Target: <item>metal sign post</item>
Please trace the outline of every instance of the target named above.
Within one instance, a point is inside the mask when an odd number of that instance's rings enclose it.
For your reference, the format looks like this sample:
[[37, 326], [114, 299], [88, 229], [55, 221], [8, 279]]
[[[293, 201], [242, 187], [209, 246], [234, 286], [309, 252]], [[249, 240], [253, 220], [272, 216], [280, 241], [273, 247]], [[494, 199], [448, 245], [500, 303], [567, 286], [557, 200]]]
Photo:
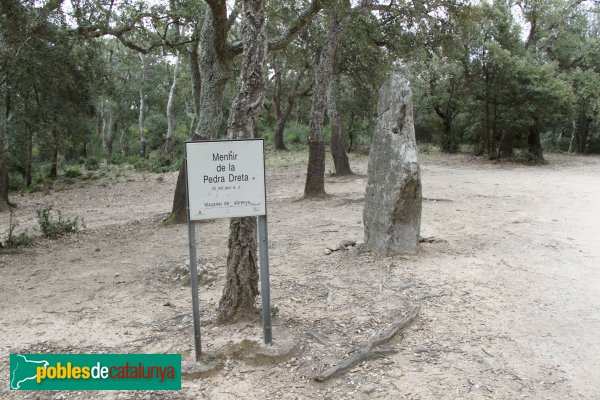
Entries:
[[270, 303], [270, 289], [269, 274], [268, 251], [268, 238], [267, 219], [266, 215], [258, 216], [258, 229], [259, 245], [260, 267], [261, 292], [262, 308], [263, 336], [265, 344], [272, 344], [271, 310]]
[[208, 141], [200, 142], [186, 142], [185, 147], [189, 246], [196, 359], [197, 361], [201, 354], [200, 324], [196, 256], [196, 246], [194, 222], [198, 220], [225, 218], [258, 216], [258, 223], [261, 293], [263, 316], [263, 335], [265, 344], [272, 344], [272, 338], [268, 252], [268, 241], [264, 157], [264, 143], [262, 139]]

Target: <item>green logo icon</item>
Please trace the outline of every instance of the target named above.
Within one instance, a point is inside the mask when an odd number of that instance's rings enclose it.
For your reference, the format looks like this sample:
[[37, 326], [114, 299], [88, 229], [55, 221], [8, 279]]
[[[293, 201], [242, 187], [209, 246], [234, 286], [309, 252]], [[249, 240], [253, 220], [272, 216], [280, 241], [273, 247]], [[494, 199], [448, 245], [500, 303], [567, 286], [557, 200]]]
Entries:
[[181, 355], [177, 354], [10, 354], [10, 390], [181, 390]]

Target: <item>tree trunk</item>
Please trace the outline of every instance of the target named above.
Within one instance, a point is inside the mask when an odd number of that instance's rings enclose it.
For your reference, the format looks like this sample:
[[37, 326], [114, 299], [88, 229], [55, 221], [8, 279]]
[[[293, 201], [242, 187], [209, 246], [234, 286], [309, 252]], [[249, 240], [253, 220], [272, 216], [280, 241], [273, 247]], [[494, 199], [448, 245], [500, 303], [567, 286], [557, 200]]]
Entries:
[[504, 158], [513, 157], [513, 145], [514, 137], [512, 129], [505, 129], [502, 133], [499, 148], [499, 157]]
[[130, 126], [128, 122], [121, 130], [121, 132], [119, 142], [122, 156], [125, 157], [129, 154], [129, 148], [128, 133]]
[[0, 212], [9, 210], [10, 206], [9, 197], [9, 188], [10, 190], [8, 168], [9, 168], [6, 138], [8, 137], [9, 123], [11, 115], [9, 96], [8, 93], [5, 99], [4, 109], [1, 114], [0, 127], [1, 131], [0, 132]]
[[33, 132], [30, 128], [28, 123], [27, 129], [28, 133], [27, 142], [27, 151], [26, 160], [25, 175], [26, 187], [30, 187], [32, 183], [32, 172], [33, 150]]
[[285, 121], [282, 114], [281, 107], [282, 82], [281, 75], [281, 71], [275, 62], [275, 67], [276, 69], [274, 77], [274, 85], [273, 100], [274, 110], [276, 121], [276, 126], [274, 134], [274, 142], [275, 150], [282, 151], [287, 150], [284, 141], [283, 135], [285, 127]]
[[167, 105], [167, 119], [168, 127], [166, 140], [165, 145], [165, 151], [168, 155], [173, 153], [173, 143], [175, 128], [175, 97], [177, 85], [177, 77], [179, 62], [179, 50], [176, 53], [175, 61], [173, 69], [173, 79], [172, 84], [170, 88], [168, 100]]
[[58, 147], [56, 143], [54, 143], [54, 146], [52, 151], [52, 155], [51, 168], [49, 174], [49, 178], [53, 179], [57, 178], [58, 158]]
[[343, 124], [340, 110], [341, 94], [341, 80], [339, 66], [334, 64], [333, 76], [329, 86], [327, 95], [328, 101], [328, 111], [331, 127], [331, 135], [330, 150], [334, 161], [335, 173], [338, 176], [352, 175], [348, 157], [345, 150], [344, 143]]
[[190, 136], [195, 136], [197, 125], [201, 111], [201, 76], [198, 58], [199, 58], [198, 52], [199, 42], [197, 27], [192, 36], [193, 40], [188, 53], [189, 57], [189, 62], [192, 87], [192, 93], [194, 104], [194, 117], [190, 127]]
[[141, 75], [139, 93], [139, 115], [138, 120], [139, 128], [140, 150], [140, 154], [142, 158], [146, 158], [146, 152], [145, 123], [145, 102], [144, 87], [146, 76], [146, 67], [145, 58], [142, 53], [138, 53], [141, 63]]
[[[284, 141], [284, 133], [286, 124], [291, 114], [294, 105], [295, 99], [299, 94], [298, 92], [300, 84], [306, 70], [303, 69], [297, 73], [290, 91], [288, 94], [285, 107], [282, 112], [278, 110], [279, 105], [277, 103], [275, 107], [277, 120], [276, 123], [276, 127], [274, 135], [275, 150], [287, 150]], [[279, 77], [279, 82], [276, 82], [276, 92], [281, 93], [281, 80]], [[274, 103], [279, 102], [276, 95], [274, 95]], [[277, 89], [278, 85], [280, 89]]]
[[539, 128], [535, 122], [534, 125], [530, 129], [528, 135], [528, 150], [538, 161], [543, 162], [544, 158], [543, 157], [543, 151], [541, 145]]
[[352, 151], [353, 142], [354, 138], [355, 121], [356, 115], [352, 112], [351, 111], [349, 122], [348, 133], [349, 139], [349, 143], [347, 151], [348, 153]]
[[103, 145], [107, 164], [111, 163], [114, 139], [116, 135], [117, 129], [117, 120], [114, 116], [112, 111], [108, 111], [108, 116], [105, 117], [107, 120], [103, 129]]
[[[244, 42], [243, 47], [243, 58], [240, 82], [240, 89], [232, 104], [228, 120], [228, 137], [232, 139], [257, 137], [255, 118], [262, 108], [266, 91], [264, 79], [264, 68], [267, 52], [267, 45], [264, 4], [265, 0], [243, 0], [242, 37]], [[219, 321], [224, 322], [254, 311], [254, 302], [258, 292], [258, 275], [256, 257], [256, 217], [251, 217], [231, 219], [230, 224], [226, 278], [226, 284], [219, 305]]]
[[328, 35], [314, 67], [315, 83], [311, 104], [309, 126], [310, 130], [308, 139], [309, 157], [304, 194], [305, 198], [320, 197], [326, 195], [324, 188], [325, 158], [325, 150], [323, 132], [323, 127], [325, 118], [326, 98], [326, 93], [332, 77], [334, 59], [338, 44], [345, 32], [347, 23], [345, 11], [335, 6], [329, 13], [328, 20]]
[[187, 191], [186, 182], [186, 172], [185, 163], [182, 163], [179, 172], [176, 185], [173, 202], [172, 211], [172, 217], [174, 223], [183, 223], [187, 222], [187, 204], [186, 189]]
[[[190, 53], [190, 64], [192, 75], [192, 81], [197, 83], [193, 86], [195, 104], [197, 108], [197, 120], [196, 130], [193, 136], [193, 140], [212, 140], [217, 138], [222, 124], [222, 102], [225, 86], [230, 76], [230, 60], [223, 47], [225, 44], [222, 39], [226, 36], [226, 32], [222, 32], [223, 26], [226, 22], [226, 2], [216, 4], [213, 8], [207, 7], [199, 37], [200, 45], [200, 59], [198, 64], [192, 59], [197, 53], [198, 46], [193, 43]], [[175, 223], [184, 223], [187, 219], [186, 201], [187, 193], [184, 167], [185, 163], [182, 164], [175, 190], [172, 211]], [[201, 80], [199, 84], [195, 81], [199, 76]], [[199, 89], [200, 97], [196, 97]], [[199, 68], [199, 72], [195, 73], [197, 67]]]

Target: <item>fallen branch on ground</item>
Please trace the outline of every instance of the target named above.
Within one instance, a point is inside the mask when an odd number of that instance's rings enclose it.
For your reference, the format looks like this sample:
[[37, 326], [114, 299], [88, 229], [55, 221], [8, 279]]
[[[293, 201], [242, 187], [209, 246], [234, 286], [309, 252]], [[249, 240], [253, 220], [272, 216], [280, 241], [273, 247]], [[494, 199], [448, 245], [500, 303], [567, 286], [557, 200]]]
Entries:
[[336, 365], [318, 374], [314, 379], [318, 381], [324, 381], [336, 375], [343, 373], [353, 366], [370, 358], [377, 357], [397, 352], [391, 348], [377, 349], [375, 348], [390, 341], [398, 332], [412, 323], [419, 313], [421, 305], [417, 304], [404, 316], [393, 324], [387, 331], [374, 339], [363, 344], [353, 355], [346, 358]]

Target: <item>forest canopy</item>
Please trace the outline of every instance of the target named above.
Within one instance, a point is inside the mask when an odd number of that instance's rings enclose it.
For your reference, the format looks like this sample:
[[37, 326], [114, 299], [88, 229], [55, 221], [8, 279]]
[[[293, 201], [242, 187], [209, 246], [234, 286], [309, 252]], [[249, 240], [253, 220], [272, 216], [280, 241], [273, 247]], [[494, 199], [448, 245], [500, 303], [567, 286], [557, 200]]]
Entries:
[[[344, 153], [368, 148], [376, 119], [377, 89], [392, 70], [408, 76], [414, 92], [416, 136], [421, 143], [432, 143], [447, 152], [469, 151], [492, 158], [517, 158], [530, 162], [542, 161], [544, 151], [600, 153], [600, 27], [597, 2], [554, 0], [472, 2], [437, 0], [430, 2], [403, 2], [291, 1], [275, 0], [265, 5], [268, 54], [264, 66], [265, 100], [256, 120], [255, 135], [265, 138], [270, 148], [281, 150], [309, 144], [318, 125], [324, 142], [330, 144], [337, 173], [350, 172]], [[227, 114], [239, 87], [244, 42], [240, 3], [207, 1], [7, 0], [0, 2], [0, 182], [2, 198], [8, 201], [8, 187], [19, 189], [48, 185], [72, 164], [127, 163], [160, 171], [179, 167], [183, 142], [195, 138], [225, 137]], [[314, 108], [317, 100], [324, 102], [321, 111]]]

